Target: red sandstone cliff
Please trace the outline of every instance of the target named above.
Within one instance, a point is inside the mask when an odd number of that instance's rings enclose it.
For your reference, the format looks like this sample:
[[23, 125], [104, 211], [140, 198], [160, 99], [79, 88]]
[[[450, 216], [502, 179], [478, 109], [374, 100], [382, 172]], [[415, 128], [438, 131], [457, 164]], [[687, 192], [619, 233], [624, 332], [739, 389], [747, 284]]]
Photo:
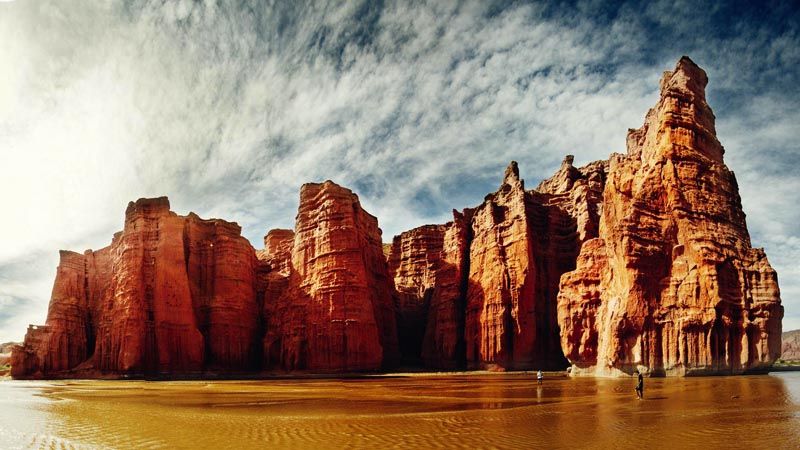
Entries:
[[62, 252], [46, 324], [29, 328], [24, 344], [12, 352], [13, 375], [18, 378], [81, 376], [152, 375], [182, 376], [203, 371], [254, 371], [264, 369], [303, 370], [332, 372], [374, 370], [395, 366], [399, 360], [394, 301], [376, 218], [362, 210], [356, 194], [331, 182], [302, 186], [296, 230], [272, 230], [265, 238], [265, 248], [257, 252], [240, 234], [240, 226], [217, 219], [205, 220], [192, 213], [185, 217], [172, 213], [167, 198], [141, 199], [127, 207], [124, 230], [116, 234], [110, 246], [95, 252]]
[[597, 235], [600, 203], [607, 165], [599, 162], [580, 168], [573, 167], [570, 155], [555, 176], [541, 184], [538, 190], [526, 191], [515, 161], [509, 165], [499, 191], [487, 196], [483, 204], [456, 214], [454, 221], [444, 225], [423, 226], [396, 236], [387, 256], [398, 299], [398, 322], [401, 347], [412, 359], [421, 357], [425, 367], [438, 368], [464, 367], [500, 369], [563, 368], [567, 363], [561, 350], [556, 308], [559, 279], [564, 272], [574, 269], [580, 243]]
[[235, 223], [173, 214], [166, 198], [142, 199], [127, 206], [124, 228], [107, 248], [82, 254], [62, 251], [45, 326], [30, 327], [23, 344], [12, 351], [12, 376], [19, 378], [209, 373], [272, 370], [331, 372], [380, 370], [402, 364], [431, 368], [560, 369], [571, 363], [575, 374], [620, 375], [639, 370], [655, 375], [726, 374], [764, 370], [780, 355], [782, 310], [776, 275], [762, 250], [751, 247], [735, 179], [723, 162], [723, 150], [715, 135], [713, 115], [705, 100], [706, 74], [685, 57], [661, 81], [661, 98], [640, 129], [628, 132], [628, 153], [576, 168], [568, 155], [557, 172], [533, 190], [526, 190], [515, 161], [508, 167], [499, 189], [474, 208], [456, 212], [451, 223], [422, 226], [396, 236], [390, 246], [383, 246], [377, 219], [363, 210], [356, 194], [329, 181], [303, 185], [294, 230], [272, 230], [265, 237], [263, 250], [254, 250]]
[[265, 282], [271, 295], [265, 295], [264, 299], [267, 334], [263, 342], [267, 367], [290, 370], [339, 371], [375, 370], [396, 365], [399, 359], [395, 312], [377, 219], [362, 209], [357, 195], [327, 180], [320, 184], [306, 184], [301, 188], [300, 203], [294, 234], [272, 231], [264, 241], [268, 247], [262, 257], [266, 261], [272, 260], [278, 274], [268, 273]]
[[793, 330], [782, 333], [782, 342], [781, 359], [787, 361], [800, 361], [800, 330]]
[[24, 345], [13, 354], [13, 373], [18, 377], [69, 376], [69, 370], [87, 376], [100, 373], [121, 374], [185, 374], [213, 367], [240, 370], [251, 369], [255, 356], [258, 319], [254, 286], [255, 251], [241, 235], [238, 225], [218, 220], [205, 221], [192, 214], [185, 218], [169, 211], [169, 201], [163, 197], [156, 199], [141, 199], [128, 205], [124, 230], [116, 234], [110, 246], [96, 252], [88, 251], [83, 254], [62, 251], [46, 324], [29, 328]]
[[405, 232], [394, 238], [388, 257], [389, 271], [395, 285], [398, 316], [398, 338], [404, 363], [412, 365], [420, 361], [428, 368], [451, 369], [462, 367], [464, 363], [463, 349], [464, 311], [464, 293], [468, 247], [467, 236], [467, 226], [464, 215], [454, 211], [454, 220], [444, 225], [427, 225]]
[[631, 373], [635, 369], [653, 374], [736, 373], [766, 369], [779, 356], [782, 310], [776, 276], [762, 249], [752, 249], [734, 175], [723, 163], [723, 149], [715, 136], [714, 117], [705, 99], [706, 73], [684, 56], [673, 71], [664, 73], [661, 83], [661, 99], [649, 112], [642, 128], [629, 131], [627, 155], [611, 155], [604, 192], [598, 237], [583, 244], [577, 270], [562, 276], [559, 298], [559, 319], [562, 329], [562, 345], [576, 372], [599, 374]]

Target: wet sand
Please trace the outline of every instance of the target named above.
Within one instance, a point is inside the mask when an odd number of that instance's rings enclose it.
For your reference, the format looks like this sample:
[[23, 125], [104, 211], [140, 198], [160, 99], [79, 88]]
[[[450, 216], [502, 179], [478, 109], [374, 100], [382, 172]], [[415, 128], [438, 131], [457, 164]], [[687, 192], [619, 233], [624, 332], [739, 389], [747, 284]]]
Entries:
[[550, 378], [540, 387], [530, 375], [490, 375], [389, 376], [361, 379], [154, 382], [126, 381], [0, 382], [0, 448], [432, 448], [796, 448], [800, 443], [800, 371], [758, 376], [651, 379], [645, 380], [645, 400], [635, 399], [633, 379]]

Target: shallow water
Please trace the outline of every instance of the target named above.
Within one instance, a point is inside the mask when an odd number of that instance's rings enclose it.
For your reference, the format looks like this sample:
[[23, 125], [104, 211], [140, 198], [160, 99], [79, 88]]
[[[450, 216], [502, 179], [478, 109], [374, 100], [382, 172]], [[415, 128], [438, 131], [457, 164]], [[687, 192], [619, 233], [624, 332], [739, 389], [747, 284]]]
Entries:
[[631, 379], [554, 378], [537, 387], [531, 375], [466, 375], [391, 377], [335, 380], [281, 380], [232, 382], [156, 382], [130, 381], [0, 382], [0, 448], [377, 448], [670, 448], [797, 448], [800, 444], [800, 371], [760, 376], [669, 379], [645, 379], [645, 400], [636, 400]]

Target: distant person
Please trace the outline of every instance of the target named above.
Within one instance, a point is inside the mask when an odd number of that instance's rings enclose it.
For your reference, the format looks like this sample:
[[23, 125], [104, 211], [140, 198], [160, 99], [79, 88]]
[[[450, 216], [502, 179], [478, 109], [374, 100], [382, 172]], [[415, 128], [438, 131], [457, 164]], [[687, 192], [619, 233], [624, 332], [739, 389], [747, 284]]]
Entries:
[[641, 372], [637, 371], [638, 377], [638, 381], [636, 386], [635, 389], [637, 396], [638, 399], [643, 399], [643, 376]]
[[541, 370], [540, 369], [537, 373], [537, 382], [540, 386], [542, 384], [543, 378], [543, 374]]

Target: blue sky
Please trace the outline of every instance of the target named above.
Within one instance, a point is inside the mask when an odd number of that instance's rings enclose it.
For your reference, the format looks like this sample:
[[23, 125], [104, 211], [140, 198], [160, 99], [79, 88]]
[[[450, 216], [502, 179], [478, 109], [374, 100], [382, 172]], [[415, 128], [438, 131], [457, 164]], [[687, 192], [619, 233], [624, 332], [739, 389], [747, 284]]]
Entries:
[[325, 2], [111, 1], [0, 1], [0, 211], [0, 341], [20, 339], [28, 323], [43, 323], [60, 249], [102, 248], [121, 227], [126, 203], [135, 198], [168, 195], [174, 211], [237, 221], [256, 248], [268, 228], [293, 226], [301, 183], [329, 179], [356, 190], [367, 210], [378, 216], [385, 240], [416, 225], [448, 221], [451, 209], [475, 205], [498, 186], [508, 160], [517, 160], [528, 187], [553, 173], [566, 153], [582, 164], [624, 151], [626, 129], [640, 127], [646, 112], [657, 100], [658, 80], [685, 53], [709, 73], [708, 99], [717, 116], [718, 137], [726, 148], [725, 162], [736, 173], [754, 246], [764, 247], [778, 272], [786, 314], [784, 329], [800, 328], [800, 210], [797, 206], [800, 127], [800, 19], [791, 2], [737, 2], [659, 1], [642, 3], [568, 2]]

